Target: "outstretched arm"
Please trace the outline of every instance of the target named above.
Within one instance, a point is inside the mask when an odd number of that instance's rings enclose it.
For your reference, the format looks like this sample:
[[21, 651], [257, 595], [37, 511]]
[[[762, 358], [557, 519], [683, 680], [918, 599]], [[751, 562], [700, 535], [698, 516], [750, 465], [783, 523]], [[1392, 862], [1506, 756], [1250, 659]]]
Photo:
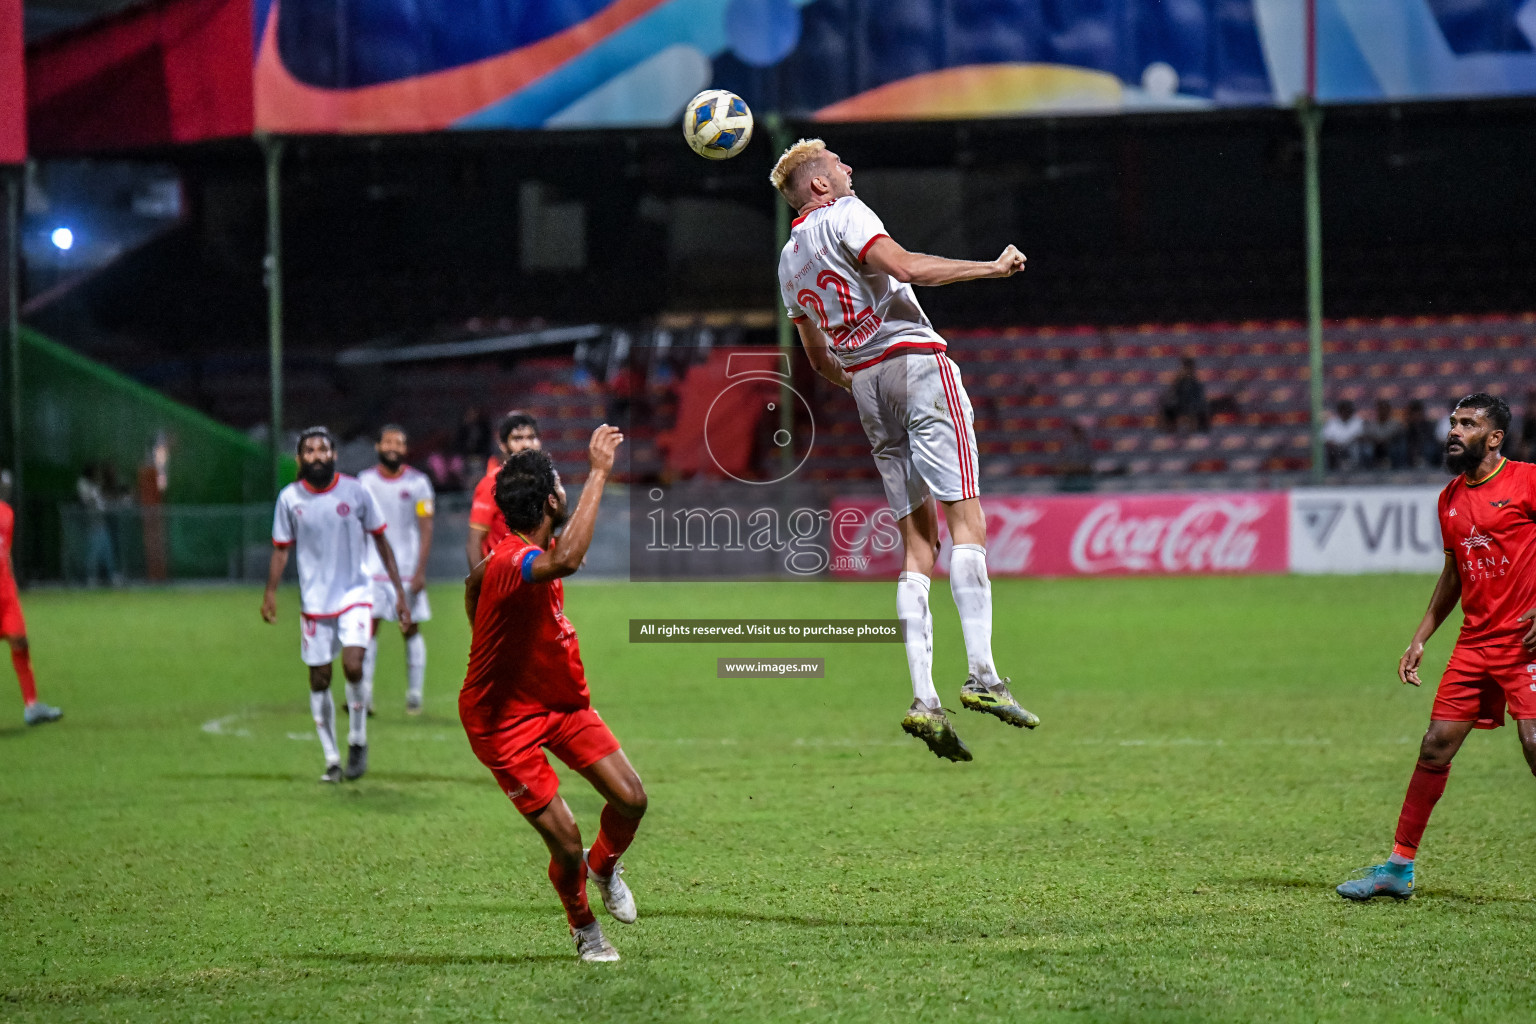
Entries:
[[903, 282], [921, 286], [937, 286], [984, 278], [1005, 278], [1024, 270], [1026, 257], [1010, 244], [996, 260], [988, 262], [957, 260], [908, 251], [887, 236], [877, 239], [864, 256], [865, 263]]
[[851, 377], [832, 354], [830, 342], [826, 335], [808, 320], [796, 320], [796, 325], [802, 345], [812, 366], [816, 372], [835, 385], [846, 390], [851, 390]]
[[624, 436], [617, 428], [604, 424], [594, 430], [589, 447], [590, 471], [577, 507], [560, 536], [560, 542], [554, 549], [541, 552], [533, 561], [529, 570], [534, 583], [571, 575], [579, 569], [592, 541], [603, 490], [613, 466], [616, 451]]
[[1401, 682], [1417, 686], [1421, 685], [1418, 669], [1423, 656], [1424, 645], [1459, 602], [1461, 590], [1461, 583], [1454, 556], [1447, 552], [1442, 572], [1435, 587], [1428, 607], [1407, 649], [1400, 660], [1398, 672]]
[[410, 613], [411, 602], [406, 598], [391, 546], [382, 528], [379, 532], [373, 534], [374, 541], [382, 562], [395, 591], [399, 624], [402, 632], [409, 630], [411, 623]]
[[274, 545], [269, 564], [269, 575], [261, 607], [262, 618], [269, 623], [275, 623], [277, 619], [276, 592], [290, 556], [290, 549], [287, 545], [281, 546]]

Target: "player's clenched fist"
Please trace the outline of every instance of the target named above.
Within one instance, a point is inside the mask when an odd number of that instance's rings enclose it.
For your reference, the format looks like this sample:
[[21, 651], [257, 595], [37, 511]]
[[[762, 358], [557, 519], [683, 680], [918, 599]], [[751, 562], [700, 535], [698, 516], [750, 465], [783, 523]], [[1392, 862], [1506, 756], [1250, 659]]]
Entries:
[[997, 270], [996, 276], [1006, 278], [1024, 270], [1027, 259], [1015, 246], [1010, 244], [994, 263]]
[[589, 464], [594, 471], [611, 472], [617, 448], [623, 440], [623, 434], [618, 428], [604, 424], [595, 429], [589, 445]]

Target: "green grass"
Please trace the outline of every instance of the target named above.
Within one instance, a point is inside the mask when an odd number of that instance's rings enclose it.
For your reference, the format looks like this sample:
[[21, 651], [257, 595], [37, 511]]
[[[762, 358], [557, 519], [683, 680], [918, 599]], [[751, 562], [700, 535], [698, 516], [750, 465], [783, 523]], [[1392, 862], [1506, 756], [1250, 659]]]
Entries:
[[[468, 637], [452, 586], [436, 589], [426, 716], [405, 719], [400, 642], [385, 637], [369, 777], [341, 788], [320, 787], [290, 592], [278, 628], [261, 624], [254, 590], [28, 594], [27, 607], [42, 695], [68, 711], [62, 724], [24, 731], [14, 697], [0, 729], [0, 1019], [11, 1021], [1157, 1020], [1529, 1020], [1535, 988], [1536, 845], [1531, 844], [1532, 783], [1511, 729], [1472, 736], [1422, 848], [1419, 895], [1407, 905], [1346, 905], [1331, 890], [1350, 870], [1384, 856], [1432, 695], [1396, 685], [1393, 666], [1431, 588], [1428, 578], [997, 582], [997, 657], [1044, 726], [1028, 734], [962, 711], [956, 719], [977, 761], [940, 764], [898, 728], [910, 695], [899, 645], [628, 645], [630, 616], [890, 616], [890, 584], [743, 586], [573, 584], [567, 605], [580, 632], [596, 701], [647, 783], [652, 809], [627, 860], [642, 919], [608, 929], [625, 960], [605, 967], [575, 963], [539, 843], [469, 752], [454, 711]], [[825, 655], [826, 680], [715, 680], [719, 654]], [[954, 610], [941, 583], [935, 590], [941, 692], [954, 703], [964, 661]], [[565, 794], [591, 837], [599, 802], [564, 770]], [[1427, 678], [1444, 665], [1453, 623], [1432, 643]]]

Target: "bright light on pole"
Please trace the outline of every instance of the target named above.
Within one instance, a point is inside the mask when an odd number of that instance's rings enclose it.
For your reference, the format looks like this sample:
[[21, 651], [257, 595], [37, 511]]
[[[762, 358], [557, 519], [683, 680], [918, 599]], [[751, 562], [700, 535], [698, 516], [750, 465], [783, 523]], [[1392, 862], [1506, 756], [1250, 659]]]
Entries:
[[71, 249], [74, 243], [74, 233], [67, 227], [58, 227], [51, 234], [50, 238], [53, 245], [61, 251], [67, 251]]

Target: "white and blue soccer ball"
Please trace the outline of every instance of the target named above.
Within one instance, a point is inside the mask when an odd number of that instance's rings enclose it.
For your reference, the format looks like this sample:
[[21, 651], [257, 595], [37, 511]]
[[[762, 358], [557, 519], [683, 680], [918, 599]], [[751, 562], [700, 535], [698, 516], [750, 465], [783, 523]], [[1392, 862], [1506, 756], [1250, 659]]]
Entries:
[[711, 160], [723, 160], [736, 156], [746, 148], [752, 136], [754, 121], [750, 109], [740, 97], [727, 90], [711, 89], [699, 93], [686, 105], [682, 126], [687, 144], [699, 155]]

